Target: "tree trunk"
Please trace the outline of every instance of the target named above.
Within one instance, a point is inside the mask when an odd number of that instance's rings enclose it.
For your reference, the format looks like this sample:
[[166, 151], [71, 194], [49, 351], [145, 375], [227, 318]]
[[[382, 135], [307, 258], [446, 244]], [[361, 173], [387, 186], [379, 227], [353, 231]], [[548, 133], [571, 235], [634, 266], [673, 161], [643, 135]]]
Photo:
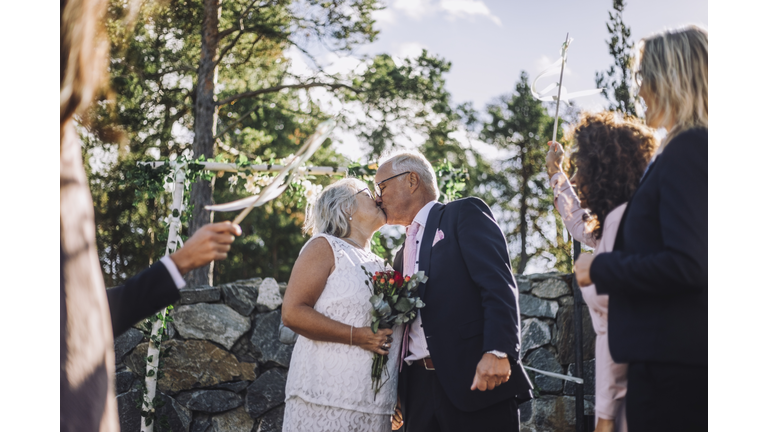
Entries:
[[523, 274], [528, 262], [529, 258], [526, 250], [528, 226], [526, 219], [528, 208], [527, 198], [530, 196], [530, 190], [528, 186], [529, 175], [527, 171], [525, 152], [521, 150], [521, 163], [522, 167], [521, 174], [521, 190], [520, 213], [520, 230], [521, 248], [520, 259], [517, 271], [518, 274]]
[[[218, 25], [221, 11], [220, 0], [203, 0], [203, 18], [200, 60], [196, 92], [193, 151], [195, 159], [201, 156], [208, 158], [214, 157], [214, 140], [216, 125], [217, 109], [214, 92], [217, 79], [217, 68], [215, 64], [218, 51]], [[192, 184], [190, 201], [193, 206], [193, 212], [189, 227], [190, 236], [198, 229], [208, 223], [212, 222], [212, 214], [203, 207], [212, 203], [213, 181], [198, 181]], [[187, 275], [187, 283], [192, 286], [201, 285], [212, 285], [212, 264], [192, 271]]]

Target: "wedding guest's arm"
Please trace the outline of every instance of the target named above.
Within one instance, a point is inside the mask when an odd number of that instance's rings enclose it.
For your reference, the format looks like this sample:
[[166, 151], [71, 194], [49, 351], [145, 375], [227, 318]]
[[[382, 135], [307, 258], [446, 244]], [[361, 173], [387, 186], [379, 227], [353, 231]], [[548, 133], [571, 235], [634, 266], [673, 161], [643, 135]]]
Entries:
[[591, 231], [586, 225], [583, 218], [587, 211], [583, 209], [575, 191], [561, 167], [562, 161], [564, 157], [564, 151], [560, 143], [550, 143], [550, 149], [547, 155], [546, 164], [548, 174], [550, 178], [549, 183], [553, 190], [555, 207], [561, 216], [568, 231], [574, 239], [583, 243], [588, 246], [593, 248], [597, 247], [597, 241], [591, 233]]
[[296, 260], [287, 286], [282, 307], [282, 318], [283, 324], [298, 334], [314, 341], [332, 342], [357, 346], [366, 350], [384, 355], [388, 354], [388, 350], [381, 349], [383, 344], [390, 341], [391, 329], [380, 329], [374, 334], [369, 327], [354, 327], [334, 320], [316, 311], [314, 306], [324, 289], [328, 278], [335, 268], [335, 260], [332, 248], [325, 238], [316, 238], [310, 242]]
[[123, 285], [107, 290], [107, 295], [114, 337], [118, 336], [138, 322], [170, 304], [176, 302], [180, 297], [178, 290], [186, 286], [182, 276], [191, 270], [208, 264], [212, 261], [225, 259], [235, 236], [241, 234], [240, 227], [229, 222], [204, 225], [177, 251], [162, 259], [148, 269], [131, 278]]
[[659, 200], [659, 217], [664, 250], [652, 253], [630, 253], [619, 251], [598, 255], [591, 260], [587, 258], [581, 267], [586, 271], [586, 277], [577, 275], [581, 283], [592, 281], [600, 294], [608, 294], [615, 289], [638, 294], [663, 296], [702, 292], [708, 285], [708, 218], [707, 214], [708, 198], [707, 132], [694, 131], [685, 133], [673, 139], [658, 159], [654, 168], [660, 177]]
[[[519, 314], [517, 306], [517, 291], [512, 272], [505, 238], [490, 209], [482, 200], [475, 198], [468, 198], [462, 201], [463, 205], [459, 212], [457, 241], [471, 277], [480, 288], [485, 321], [484, 328], [483, 356], [478, 365], [472, 389], [491, 390], [500, 384], [507, 381], [511, 370], [510, 362], [515, 362], [519, 360], [520, 337]], [[497, 351], [507, 354], [508, 358], [498, 358], [489, 351]]]

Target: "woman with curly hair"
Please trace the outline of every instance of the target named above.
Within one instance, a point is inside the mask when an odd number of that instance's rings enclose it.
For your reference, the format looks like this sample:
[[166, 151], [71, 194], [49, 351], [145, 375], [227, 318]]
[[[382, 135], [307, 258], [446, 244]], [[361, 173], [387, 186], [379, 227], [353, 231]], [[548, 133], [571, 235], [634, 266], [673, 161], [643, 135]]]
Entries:
[[597, 255], [583, 254], [573, 266], [579, 286], [594, 285], [598, 294], [610, 295], [609, 333], [610, 351], [614, 360], [628, 364], [626, 410], [629, 429], [634, 432], [707, 431], [708, 386], [708, 31], [696, 26], [688, 26], [647, 37], [640, 41], [637, 58], [633, 66], [640, 96], [647, 106], [646, 117], [648, 126], [667, 130], [655, 158], [627, 206], [612, 252]]
[[[571, 158], [578, 169], [570, 183], [562, 169], [564, 153], [561, 144], [549, 142], [550, 148], [546, 160], [550, 183], [554, 190], [555, 205], [571, 235], [577, 240], [596, 249], [596, 254], [611, 251], [626, 204], [637, 188], [645, 168], [656, 150], [658, 143], [651, 130], [633, 118], [624, 118], [613, 112], [602, 112], [595, 114], [584, 114], [572, 133], [572, 139], [578, 148]], [[624, 400], [627, 384], [627, 365], [614, 363], [609, 351], [607, 334], [608, 320], [608, 296], [598, 295], [593, 284], [580, 289], [588, 306], [596, 335], [596, 397], [595, 402], [596, 432], [627, 431]]]

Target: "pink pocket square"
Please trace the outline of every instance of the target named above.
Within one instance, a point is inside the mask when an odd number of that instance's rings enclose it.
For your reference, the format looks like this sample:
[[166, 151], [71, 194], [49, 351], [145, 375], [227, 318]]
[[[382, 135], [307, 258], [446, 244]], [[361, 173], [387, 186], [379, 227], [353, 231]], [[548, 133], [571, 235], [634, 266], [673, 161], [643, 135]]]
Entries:
[[444, 233], [439, 229], [437, 229], [432, 246], [434, 247], [436, 243], [443, 239], [444, 239]]

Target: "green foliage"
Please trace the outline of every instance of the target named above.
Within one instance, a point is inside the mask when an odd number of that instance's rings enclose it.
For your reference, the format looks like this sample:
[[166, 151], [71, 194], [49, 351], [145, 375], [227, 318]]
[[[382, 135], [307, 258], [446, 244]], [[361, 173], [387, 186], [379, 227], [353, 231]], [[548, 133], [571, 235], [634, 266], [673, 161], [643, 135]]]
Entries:
[[630, 29], [623, 21], [623, 12], [626, 5], [625, 0], [613, 0], [613, 12], [609, 11], [609, 21], [605, 24], [611, 37], [607, 43], [610, 53], [614, 60], [614, 64], [605, 72], [596, 72], [595, 79], [597, 87], [607, 87], [603, 94], [609, 102], [609, 109], [637, 117], [635, 106], [635, 97], [632, 92], [632, 76], [633, 42], [629, 39], [631, 35]]
[[[510, 244], [513, 268], [517, 273], [524, 274], [527, 264], [534, 258], [548, 259], [560, 272], [570, 265], [570, 243], [565, 243], [557, 233], [562, 223], [553, 214], [554, 205], [545, 168], [545, 159], [548, 148], [546, 144], [554, 126], [554, 119], [549, 116], [541, 103], [531, 95], [527, 74], [522, 72], [513, 94], [503, 96], [487, 107], [488, 120], [482, 126], [480, 138], [507, 154], [500, 163], [498, 173], [489, 176], [488, 183], [496, 199], [496, 205], [501, 211], [498, 218]], [[562, 138], [562, 127], [558, 125], [558, 139]]]

